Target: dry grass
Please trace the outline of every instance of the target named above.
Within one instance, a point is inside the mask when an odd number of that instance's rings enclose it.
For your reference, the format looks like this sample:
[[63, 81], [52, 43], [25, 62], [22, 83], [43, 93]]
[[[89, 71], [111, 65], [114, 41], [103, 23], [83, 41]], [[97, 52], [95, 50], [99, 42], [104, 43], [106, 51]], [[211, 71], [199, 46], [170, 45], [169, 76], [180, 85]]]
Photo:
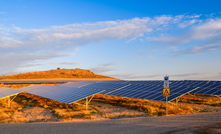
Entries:
[[2, 87], [6, 87], [10, 88], [17, 89], [29, 86], [32, 84], [0, 84], [0, 89]]
[[[115, 106], [120, 106], [127, 107], [131, 109], [134, 109], [139, 111], [144, 112], [148, 115], [161, 116], [165, 115], [166, 114], [166, 110], [165, 112], [166, 105], [165, 102], [149, 101], [144, 100], [140, 99], [136, 99], [119, 97], [107, 95], [98, 95], [100, 94], [96, 95], [95, 96], [93, 100], [114, 105]], [[178, 106], [176, 109], [176, 106], [169, 104], [168, 105], [168, 114], [173, 114], [177, 115], [179, 114], [183, 114], [195, 112], [196, 109], [191, 108], [193, 107], [187, 106]]]
[[0, 76], [0, 80], [9, 79], [45, 79], [62, 78], [110, 78], [115, 79], [115, 78], [99, 75], [96, 74], [89, 70], [79, 69], [59, 69], [55, 70], [50, 70], [46, 71], [32, 72], [19, 74], [6, 76]]
[[181, 97], [179, 102], [190, 103], [197, 104], [210, 105], [215, 106], [219, 106], [220, 108], [221, 104], [221, 98], [220, 98], [213, 96], [209, 96], [203, 95], [205, 96], [201, 95], [203, 96], [194, 96], [186, 95]]
[[[9, 108], [6, 106], [8, 105], [1, 103], [5, 100], [1, 100], [0, 105], [0, 122], [3, 123], [14, 122], [12, 123], [19, 122], [29, 122], [45, 120], [46, 120], [50, 121], [54, 119], [46, 118], [48, 119], [44, 118], [33, 120], [31, 118], [27, 118], [22, 115], [21, 114], [25, 114], [25, 112], [28, 111], [24, 109], [35, 107], [40, 107], [45, 109], [52, 113], [53, 113], [54, 117], [55, 117], [60, 120], [69, 120], [73, 118], [84, 118], [88, 115], [90, 115], [90, 112], [94, 110], [91, 110], [85, 111], [85, 106], [78, 105], [74, 104], [67, 104], [59, 102], [45, 98], [38, 96], [26, 93], [20, 93], [11, 103], [11, 107]], [[21, 115], [22, 116], [17, 116], [16, 118], [16, 115]], [[19, 113], [17, 112], [20, 112], [20, 114]]]
[[[33, 85], [37, 85], [35, 84], [0, 84], [0, 89], [2, 87], [6, 87], [10, 88], [17, 89], [29, 86]], [[39, 85], [61, 85], [59, 84], [46, 84], [42, 83], [44, 84], [36, 84]]]

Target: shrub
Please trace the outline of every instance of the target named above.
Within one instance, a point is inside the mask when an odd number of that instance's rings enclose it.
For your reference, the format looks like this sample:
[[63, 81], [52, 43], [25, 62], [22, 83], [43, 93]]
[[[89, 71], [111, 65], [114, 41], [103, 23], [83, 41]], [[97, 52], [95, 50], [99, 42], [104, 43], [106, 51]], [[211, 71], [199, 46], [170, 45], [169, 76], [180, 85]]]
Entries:
[[72, 76], [79, 77], [79, 74], [72, 74]]
[[59, 73], [64, 75], [66, 73], [64, 72]]

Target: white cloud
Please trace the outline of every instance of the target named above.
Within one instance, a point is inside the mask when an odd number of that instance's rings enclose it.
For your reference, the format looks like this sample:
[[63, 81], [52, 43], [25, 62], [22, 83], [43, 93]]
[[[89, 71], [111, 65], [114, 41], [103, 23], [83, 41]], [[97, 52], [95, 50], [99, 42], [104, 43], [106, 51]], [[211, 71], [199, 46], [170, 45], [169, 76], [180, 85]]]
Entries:
[[146, 58], [151, 59], [155, 57], [150, 57], [152, 56]]
[[81, 64], [81, 62], [75, 61], [77, 62], [73, 61], [64, 61], [62, 62], [51, 62], [37, 63], [33, 62], [35, 63], [30, 63], [21, 65], [20, 67], [29, 67], [38, 66], [49, 65], [55, 64], [59, 64], [63, 65], [61, 64], [72, 65]]
[[184, 74], [173, 74], [169, 76], [174, 77], [179, 77], [183, 78], [188, 77], [188, 78], [193, 76], [204, 75], [207, 73], [186, 73]]
[[153, 79], [161, 76], [163, 75], [157, 75], [159, 74], [155, 75], [139, 75], [132, 73], [125, 73], [123, 74], [111, 74], [107, 75], [109, 76], [121, 79], [134, 80], [139, 79], [137, 80], [142, 79]]
[[117, 65], [119, 64], [115, 62], [112, 62], [108, 63], [98, 64], [101, 66], [108, 66]]
[[221, 44], [206, 44], [207, 45], [192, 46], [194, 47], [179, 50], [175, 50], [173, 53], [176, 55], [189, 54], [197, 54], [210, 51], [215, 51], [219, 49], [220, 47], [221, 49]]
[[[193, 29], [188, 32], [184, 34], [175, 35], [173, 36], [168, 36], [154, 37], [147, 39], [150, 41], [154, 41], [166, 43], [172, 45], [176, 45], [180, 44], [185, 43], [196, 40], [204, 40], [219, 37], [220, 37], [221, 35], [221, 19], [209, 19], [208, 21], [199, 25], [194, 27]], [[183, 27], [187, 26], [185, 25], [183, 25], [183, 23], [179, 24], [184, 26]], [[219, 38], [219, 42], [221, 39]]]
[[147, 17], [141, 18], [134, 18], [126, 20], [108, 21], [99, 22], [91, 23], [73, 24], [62, 26], [53, 26], [49, 28], [43, 29], [24, 29], [17, 27], [12, 28], [8, 31], [3, 33], [7, 33], [7, 36], [4, 35], [0, 36], [1, 40], [0, 47], [4, 49], [0, 52], [4, 52], [7, 48], [7, 51], [16, 51], [25, 49], [30, 52], [43, 51], [52, 49], [54, 51], [58, 52], [62, 50], [66, 50], [71, 48], [75, 49], [80, 46], [88, 44], [92, 42], [102, 41], [116, 39], [125, 39], [129, 41], [133, 40], [137, 38], [145, 35], [145, 33], [149, 33], [153, 31], [167, 26], [167, 25], [176, 23], [182, 20], [183, 16], [170, 16], [162, 15], [164, 16], [159, 16], [152, 18]]
[[[28, 53], [30, 54], [7, 54], [9, 55], [0, 54], [0, 62], [1, 60], [0, 71], [2, 73], [7, 72], [18, 69], [19, 68], [26, 66], [27, 67], [32, 65], [30, 63], [37, 60], [47, 60], [56, 57], [64, 57], [74, 55], [72, 54], [55, 53], [47, 54], [34, 54]], [[40, 65], [39, 62], [38, 64]]]
[[79, 64], [83, 64], [81, 62], [75, 61], [64, 61], [62, 62], [54, 62], [57, 64], [65, 64], [72, 65]]
[[194, 19], [192, 20], [185, 21], [179, 24], [179, 27], [184, 28], [189, 26], [192, 25], [198, 21], [195, 19]]
[[[92, 23], [83, 23], [79, 24], [77, 23], [61, 26], [53, 26], [48, 28], [42, 29], [25, 29], [17, 27], [7, 28], [0, 25], [0, 54], [1, 56], [0, 61], [6, 65], [0, 64], [0, 70], [4, 70], [8, 65], [11, 70], [17, 68], [34, 61], [34, 60], [49, 59], [64, 56], [69, 56], [62, 53], [72, 53], [77, 50], [78, 47], [92, 43], [103, 41], [124, 39], [125, 42], [137, 39], [143, 41], [142, 37], [146, 38], [147, 34], [149, 36], [149, 40], [153, 41], [166, 43], [171, 44], [180, 44], [192, 41], [193, 40], [203, 40], [207, 39], [216, 38], [216, 41], [221, 41], [220, 37], [221, 35], [221, 19], [210, 19], [206, 21], [201, 21], [197, 19], [201, 16], [199, 15], [179, 15], [175, 16], [167, 15], [163, 15], [161, 16], [157, 16], [152, 18], [148, 17], [138, 18], [134, 18], [126, 20], [107, 21], [103, 21]], [[174, 27], [184, 29], [190, 25], [192, 26], [189, 32], [183, 34], [168, 36], [164, 36], [167, 35], [160, 32], [164, 31], [168, 31], [168, 29], [173, 29]], [[98, 72], [105, 72], [110, 71], [115, 69], [106, 67], [117, 63], [106, 63], [100, 65], [104, 67], [96, 68], [91, 68]], [[192, 52], [203, 52], [207, 51], [209, 47], [206, 46], [201, 48], [193, 48]], [[64, 62], [60, 64], [79, 64], [81, 63], [75, 62]], [[216, 50], [213, 46], [210, 50]], [[162, 35], [159, 37], [154, 34]], [[209, 44], [217, 44], [217, 42]], [[10, 59], [13, 62], [9, 63]], [[149, 58], [153, 58], [150, 55]]]
[[0, 11], [0, 14], [6, 14], [6, 12], [4, 12]]

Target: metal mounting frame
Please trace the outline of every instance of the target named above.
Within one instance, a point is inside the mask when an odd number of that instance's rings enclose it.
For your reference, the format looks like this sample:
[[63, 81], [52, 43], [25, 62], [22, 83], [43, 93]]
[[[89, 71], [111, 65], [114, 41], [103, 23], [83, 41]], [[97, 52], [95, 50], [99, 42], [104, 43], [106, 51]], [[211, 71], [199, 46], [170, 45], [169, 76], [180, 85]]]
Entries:
[[[169, 101], [168, 102], [168, 103], [176, 105], [177, 108], [178, 106], [178, 101], [181, 99], [179, 98], [187, 94], [191, 94], [189, 93], [191, 92], [198, 89], [200, 87], [198, 87], [194, 89], [189, 91], [189, 92], [183, 94]], [[175, 103], [170, 102], [172, 101], [175, 100], [177, 102]], [[195, 97], [195, 94], [194, 95]]]
[[[19, 93], [17, 93], [15, 94], [1, 98], [1, 99], [6, 101], [7, 102], [2, 102], [3, 104], [7, 104], [9, 108], [11, 105], [11, 103]], [[11, 100], [12, 95], [13, 97]], [[8, 103], [7, 101], [8, 99]]]
[[[91, 101], [94, 96], [94, 95], [99, 94], [97, 93], [95, 94], [94, 93], [88, 102], [88, 97], [83, 98], [74, 102], [68, 104], [74, 104], [81, 105], [86, 107], [86, 110], [88, 110], [88, 105]], [[76, 102], [84, 99], [86, 99], [86, 102], [83, 104], [78, 103]], [[100, 92], [99, 93], [104, 92], [102, 91]], [[89, 97], [90, 97], [90, 96], [89, 95]], [[85, 105], [85, 103], [86, 103], [86, 104]]]

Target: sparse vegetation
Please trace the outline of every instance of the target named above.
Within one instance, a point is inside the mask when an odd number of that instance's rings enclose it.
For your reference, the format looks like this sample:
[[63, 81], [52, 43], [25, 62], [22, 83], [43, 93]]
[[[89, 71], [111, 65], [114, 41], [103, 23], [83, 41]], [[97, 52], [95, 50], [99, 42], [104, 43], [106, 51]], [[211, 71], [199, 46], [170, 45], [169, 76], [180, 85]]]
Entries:
[[[166, 114], [165, 107], [166, 107], [164, 102], [151, 101], [148, 101], [140, 99], [135, 99], [129, 98], [131, 99], [126, 98], [113, 96], [107, 95], [102, 95], [96, 94], [93, 100], [100, 101], [98, 102], [107, 103], [116, 106], [128, 107], [130, 109], [134, 109], [146, 113], [146, 115], [161, 116], [162, 116]], [[196, 111], [196, 109], [192, 109], [194, 108], [188, 106], [184, 107], [182, 106], [178, 106], [176, 109], [176, 106], [169, 104], [168, 107], [168, 114], [176, 114], [174, 115], [182, 114], [191, 113]], [[124, 114], [120, 116], [123, 117], [128, 116]]]
[[190, 103], [204, 105], [220, 106], [221, 106], [221, 99], [217, 97], [213, 96], [205, 96], [207, 95], [201, 96], [196, 96], [184, 95], [186, 96], [182, 96], [179, 101], [179, 102]]
[[103, 78], [115, 79], [115, 78], [99, 75], [96, 74], [89, 70], [79, 69], [78, 68], [74, 69], [60, 69], [59, 67], [55, 70], [42, 71], [36, 72], [32, 72], [19, 74], [6, 76], [0, 76], [0, 80], [9, 79], [46, 79], [63, 78], [100, 78], [98, 79]]
[[28, 86], [32, 85], [30, 84], [0, 84], [0, 89], [2, 87], [6, 87], [10, 88], [17, 89]]
[[52, 100], [48, 99], [38, 96], [26, 93], [21, 93], [13, 100], [9, 109], [6, 104], [0, 102], [0, 122], [4, 123], [13, 122], [29, 122], [38, 121], [47, 120], [51, 121], [53, 117], [41, 118], [35, 119], [29, 119], [22, 116], [18, 113], [24, 113], [25, 111], [25, 109], [29, 108], [31, 105], [33, 108], [40, 107], [41, 107], [51, 112], [57, 118], [61, 120], [69, 120], [73, 118], [84, 118], [89, 115], [89, 116], [98, 113], [95, 111], [91, 110], [85, 111], [81, 111], [81, 109], [85, 109], [85, 107], [80, 105], [72, 104], [66, 104]]

